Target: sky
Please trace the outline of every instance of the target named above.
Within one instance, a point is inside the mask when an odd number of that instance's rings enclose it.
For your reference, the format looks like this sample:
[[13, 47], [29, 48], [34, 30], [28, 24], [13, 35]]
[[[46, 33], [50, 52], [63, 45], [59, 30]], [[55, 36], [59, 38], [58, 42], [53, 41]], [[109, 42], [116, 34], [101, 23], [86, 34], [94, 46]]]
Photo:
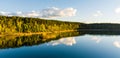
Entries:
[[120, 0], [0, 0], [0, 15], [13, 16], [31, 17], [45, 18], [54, 20], [71, 21], [77, 22], [92, 23], [120, 23]]

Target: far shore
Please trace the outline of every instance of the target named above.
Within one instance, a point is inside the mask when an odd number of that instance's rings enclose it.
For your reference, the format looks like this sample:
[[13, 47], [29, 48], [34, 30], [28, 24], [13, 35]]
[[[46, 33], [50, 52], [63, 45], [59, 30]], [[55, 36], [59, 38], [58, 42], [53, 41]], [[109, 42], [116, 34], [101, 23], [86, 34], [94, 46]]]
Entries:
[[97, 31], [95, 32], [100, 31], [112, 31], [113, 32], [120, 31], [120, 29], [78, 29], [78, 31]]

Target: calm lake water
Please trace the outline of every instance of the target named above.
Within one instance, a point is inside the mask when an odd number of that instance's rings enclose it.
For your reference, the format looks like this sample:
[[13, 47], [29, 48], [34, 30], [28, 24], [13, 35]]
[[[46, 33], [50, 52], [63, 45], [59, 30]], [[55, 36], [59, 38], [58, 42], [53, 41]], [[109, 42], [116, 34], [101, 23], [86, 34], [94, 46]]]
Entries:
[[[44, 40], [42, 36], [42, 40], [40, 35], [29, 36], [23, 37], [1, 37], [0, 40], [0, 58], [120, 58], [120, 35], [116, 34], [118, 35], [115, 35], [111, 34], [113, 35], [103, 34], [105, 35], [97, 34], [98, 35], [94, 34], [82, 34], [81, 36], [80, 32], [78, 36], [77, 34], [73, 36], [72, 35], [62, 36], [64, 35], [54, 38], [56, 36], [52, 36], [50, 33], [50, 37], [48, 34], [49, 37], [44, 37], [48, 39]], [[32, 40], [33, 39], [35, 40]]]

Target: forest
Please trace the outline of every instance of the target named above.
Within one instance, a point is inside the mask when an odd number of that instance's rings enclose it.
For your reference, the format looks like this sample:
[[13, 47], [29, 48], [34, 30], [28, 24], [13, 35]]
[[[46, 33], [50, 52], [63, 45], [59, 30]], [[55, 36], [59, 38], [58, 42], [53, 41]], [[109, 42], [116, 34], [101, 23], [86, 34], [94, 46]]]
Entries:
[[106, 30], [104, 29], [113, 30], [119, 30], [120, 28], [120, 24], [116, 23], [93, 23], [89, 24], [83, 24], [81, 25], [81, 29], [103, 29]]
[[24, 17], [13, 16], [9, 17], [11, 16], [0, 16], [0, 34], [6, 34], [21, 33], [26, 33], [41, 32], [53, 32], [58, 31], [73, 30], [77, 30], [78, 29], [80, 24], [81, 24], [83, 23], [73, 22], [66, 22], [54, 20], [47, 20], [39, 18]]
[[46, 19], [36, 18], [27, 17], [11, 16], [0, 16], [0, 36], [1, 34], [5, 35], [7, 34], [22, 33], [30, 33], [45, 32], [51, 32], [51, 33], [63, 31], [72, 31], [70, 30], [75, 31], [92, 31], [96, 30], [103, 31], [104, 29], [104, 31], [108, 30], [106, 31], [111, 31], [112, 29], [112, 32], [116, 30], [119, 31], [120, 31], [120, 24], [114, 23], [115, 24], [111, 23], [93, 23], [89, 24], [77, 22], [73, 22], [61, 21]]

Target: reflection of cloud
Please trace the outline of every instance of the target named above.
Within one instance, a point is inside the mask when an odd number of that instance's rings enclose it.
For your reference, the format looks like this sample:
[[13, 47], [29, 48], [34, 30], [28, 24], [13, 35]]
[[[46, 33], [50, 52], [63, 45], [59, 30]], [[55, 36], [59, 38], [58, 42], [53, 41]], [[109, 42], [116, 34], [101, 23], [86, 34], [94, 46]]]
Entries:
[[90, 39], [93, 40], [97, 43], [98, 43], [102, 40], [100, 38], [94, 37]]
[[52, 41], [51, 40], [50, 45], [56, 46], [54, 45], [64, 44], [69, 46], [73, 46], [71, 45], [76, 44], [76, 42], [74, 38], [73, 37], [69, 37], [67, 38], [62, 38], [58, 40], [54, 41]]
[[120, 42], [118, 41], [114, 41], [113, 44], [115, 47], [120, 48]]

